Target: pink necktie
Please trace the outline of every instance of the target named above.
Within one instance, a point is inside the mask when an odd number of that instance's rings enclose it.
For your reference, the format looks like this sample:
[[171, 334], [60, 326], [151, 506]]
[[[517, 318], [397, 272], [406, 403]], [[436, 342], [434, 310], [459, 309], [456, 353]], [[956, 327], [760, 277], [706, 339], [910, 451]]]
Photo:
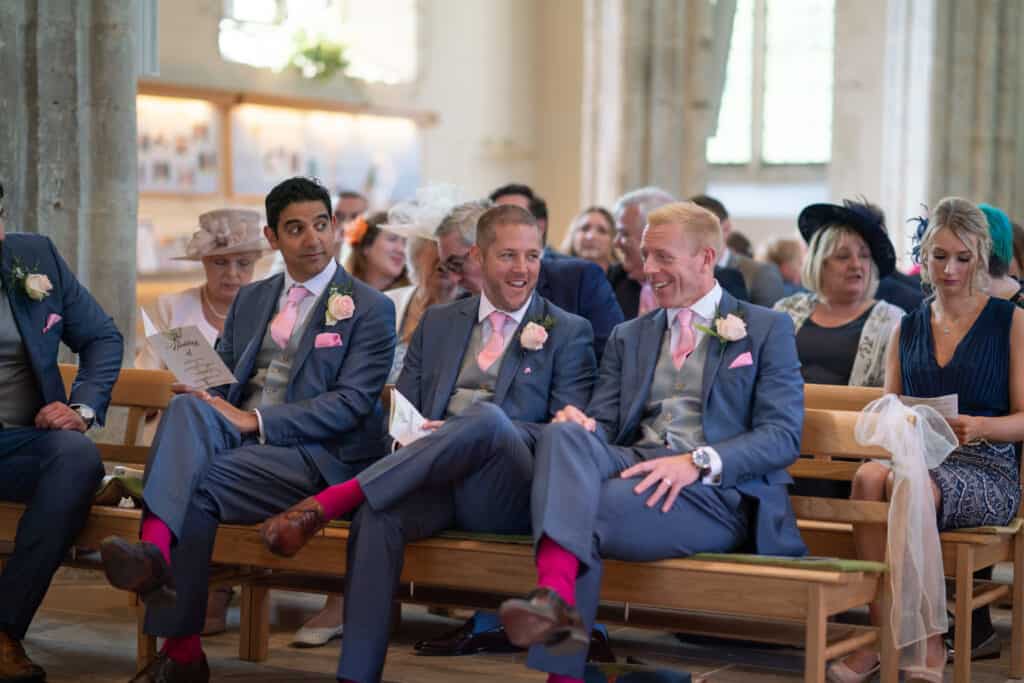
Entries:
[[488, 319], [491, 324], [492, 330], [487, 343], [477, 357], [477, 361], [480, 369], [486, 372], [502, 354], [504, 349], [504, 325], [508, 316], [500, 311], [495, 311], [489, 314]]
[[293, 285], [288, 292], [287, 300], [284, 307], [272, 321], [270, 327], [271, 337], [282, 349], [286, 348], [297, 321], [299, 303], [312, 293], [302, 285]]
[[652, 310], [658, 307], [658, 305], [651, 285], [649, 282], [645, 282], [642, 287], [640, 294], [639, 305], [639, 315], [643, 315]]
[[676, 318], [680, 328], [675, 346], [672, 350], [672, 361], [678, 371], [681, 368], [687, 357], [693, 352], [695, 345], [695, 336], [691, 326], [692, 310], [683, 308], [678, 311]]

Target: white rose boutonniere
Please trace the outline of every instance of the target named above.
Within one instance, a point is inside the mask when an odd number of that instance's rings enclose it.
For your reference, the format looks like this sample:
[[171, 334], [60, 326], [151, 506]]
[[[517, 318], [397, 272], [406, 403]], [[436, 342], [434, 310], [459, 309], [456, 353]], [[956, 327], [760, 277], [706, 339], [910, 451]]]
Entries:
[[718, 339], [723, 346], [727, 343], [741, 340], [747, 336], [746, 324], [740, 316], [731, 313], [725, 316], [716, 315], [713, 321], [713, 329], [697, 324], [693, 325], [698, 329], [703, 332]]
[[33, 301], [41, 301], [50, 294], [53, 286], [47, 275], [31, 272], [21, 261], [16, 258], [11, 269], [11, 280], [14, 285], [19, 288]]
[[341, 321], [352, 317], [355, 310], [355, 305], [351, 295], [351, 288], [347, 288], [343, 291], [336, 286], [332, 286], [329, 291], [325, 314], [325, 325], [329, 326], [334, 325]]
[[523, 347], [528, 350], [533, 351], [541, 350], [548, 339], [548, 331], [554, 326], [555, 322], [551, 315], [544, 318], [529, 322], [524, 327], [520, 337], [520, 342]]

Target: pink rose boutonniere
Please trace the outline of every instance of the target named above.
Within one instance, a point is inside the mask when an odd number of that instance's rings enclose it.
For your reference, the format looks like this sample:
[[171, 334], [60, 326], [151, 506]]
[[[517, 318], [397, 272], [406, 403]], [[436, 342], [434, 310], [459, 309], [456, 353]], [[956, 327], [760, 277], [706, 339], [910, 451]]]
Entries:
[[32, 301], [41, 301], [50, 294], [53, 286], [47, 275], [43, 274], [30, 272], [28, 268], [16, 258], [11, 269], [11, 279], [16, 286], [21, 289]]
[[727, 343], [741, 340], [747, 336], [746, 324], [740, 316], [731, 313], [723, 317], [718, 314], [713, 321], [713, 329], [697, 324], [693, 325], [699, 330], [709, 335], [717, 338], [723, 346]]
[[355, 311], [355, 305], [351, 295], [351, 288], [347, 288], [343, 291], [336, 286], [332, 285], [330, 289], [325, 312], [325, 325], [330, 326], [334, 325], [341, 321], [352, 317]]
[[553, 328], [555, 321], [550, 315], [543, 318], [529, 322], [525, 325], [520, 337], [520, 342], [524, 349], [535, 351], [542, 349], [548, 338], [548, 331]]

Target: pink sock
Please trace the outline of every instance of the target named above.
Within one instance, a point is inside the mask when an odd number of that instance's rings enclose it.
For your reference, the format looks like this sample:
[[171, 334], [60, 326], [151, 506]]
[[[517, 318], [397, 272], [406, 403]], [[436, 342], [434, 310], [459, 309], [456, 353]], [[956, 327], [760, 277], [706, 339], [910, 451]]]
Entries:
[[167, 638], [161, 651], [173, 661], [180, 664], [189, 664], [201, 660], [203, 655], [200, 637], [199, 635], [191, 635], [191, 636]]
[[328, 520], [334, 520], [353, 510], [365, 501], [365, 496], [357, 479], [353, 478], [343, 482], [329, 487], [314, 497], [321, 505]]
[[171, 562], [170, 551], [173, 538], [172, 532], [164, 522], [148, 511], [144, 514], [141, 526], [140, 538], [142, 541], [151, 543], [157, 546], [160, 550], [169, 566]]
[[539, 586], [552, 589], [570, 606], [575, 606], [575, 584], [579, 566], [579, 562], [577, 558], [545, 534], [539, 544], [536, 560]]
[[583, 683], [582, 679], [575, 678], [559, 674], [551, 673], [547, 679], [547, 683]]

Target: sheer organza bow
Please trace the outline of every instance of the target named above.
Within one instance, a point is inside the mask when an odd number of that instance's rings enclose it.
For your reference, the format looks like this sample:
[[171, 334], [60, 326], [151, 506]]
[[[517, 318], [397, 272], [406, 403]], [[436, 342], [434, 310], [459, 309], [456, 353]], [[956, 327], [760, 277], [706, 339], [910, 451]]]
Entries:
[[891, 453], [891, 461], [884, 463], [891, 467], [894, 477], [888, 520], [887, 554], [890, 569], [889, 576], [894, 597], [890, 614], [882, 616], [889, 619], [901, 654], [901, 667], [925, 665], [927, 637], [944, 633], [948, 628], [943, 566], [933, 493], [928, 470], [937, 467], [958, 445], [955, 434], [944, 418], [930, 406], [907, 407], [895, 395], [890, 394], [872, 402], [864, 408], [856, 423], [855, 438], [860, 444], [878, 446]]

